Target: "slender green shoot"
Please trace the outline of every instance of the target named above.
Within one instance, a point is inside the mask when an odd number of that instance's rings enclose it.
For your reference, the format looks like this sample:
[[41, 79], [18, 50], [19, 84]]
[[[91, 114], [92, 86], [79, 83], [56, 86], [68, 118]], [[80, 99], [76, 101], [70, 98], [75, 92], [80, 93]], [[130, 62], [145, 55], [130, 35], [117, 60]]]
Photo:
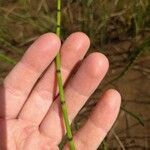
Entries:
[[[70, 148], [70, 150], [75, 150], [75, 145], [73, 139], [71, 128], [69, 121], [67, 109], [64, 93], [63, 85], [62, 83], [61, 68], [61, 62], [60, 53], [58, 53], [56, 57], [56, 68], [57, 78], [59, 90], [60, 100], [62, 110], [63, 114], [64, 121], [67, 133], [67, 138], [69, 142]], [[57, 0], [57, 24], [56, 33], [60, 38], [61, 34], [61, 0]]]

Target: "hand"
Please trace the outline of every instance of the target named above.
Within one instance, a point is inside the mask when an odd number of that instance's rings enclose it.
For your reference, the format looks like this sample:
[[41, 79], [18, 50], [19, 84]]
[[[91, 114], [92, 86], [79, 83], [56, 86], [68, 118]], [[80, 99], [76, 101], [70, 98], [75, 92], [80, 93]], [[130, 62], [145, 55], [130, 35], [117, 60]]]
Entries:
[[[64, 134], [65, 134], [59, 102], [59, 97], [57, 97], [58, 91], [55, 70], [56, 72], [54, 59], [60, 48], [61, 47], [61, 53], [62, 69], [63, 83], [65, 83], [65, 94], [68, 110], [70, 122], [72, 121], [104, 77], [108, 69], [108, 60], [103, 54], [96, 52], [89, 55], [81, 62], [89, 47], [90, 43], [89, 38], [83, 33], [78, 32], [70, 35], [66, 40], [62, 46], [59, 38], [54, 33], [48, 33], [41, 36], [38, 40], [34, 42], [24, 55], [20, 61], [8, 75], [4, 81], [3, 86], [1, 86], [0, 93], [0, 148], [2, 150], [59, 150], [58, 146]], [[74, 135], [74, 139], [77, 150], [96, 150], [96, 149], [102, 141], [112, 126], [118, 114], [120, 105], [120, 94], [116, 91], [111, 89], [105, 92], [95, 108], [94, 109], [85, 125]], [[76, 68], [74, 75], [70, 77], [73, 68]], [[76, 67], [80, 61], [80, 66]], [[67, 144], [64, 149], [68, 149]]]

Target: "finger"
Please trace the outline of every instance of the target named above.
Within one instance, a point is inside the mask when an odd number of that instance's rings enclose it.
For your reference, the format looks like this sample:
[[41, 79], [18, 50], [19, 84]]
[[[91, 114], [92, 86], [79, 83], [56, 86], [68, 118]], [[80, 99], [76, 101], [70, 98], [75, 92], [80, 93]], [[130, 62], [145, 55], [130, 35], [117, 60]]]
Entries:
[[[120, 94], [115, 90], [108, 90], [103, 96], [90, 116], [90, 117], [87, 122], [77, 133], [74, 137], [74, 141], [76, 146], [76, 149], [83, 150], [81, 149], [92, 150], [96, 150], [101, 142], [102, 142], [104, 138], [112, 126], [116, 119], [119, 111], [121, 99]], [[68, 150], [68, 144], [65, 148], [65, 150]]]
[[[108, 69], [108, 61], [105, 56], [99, 53], [94, 53], [90, 55], [83, 61], [83, 62], [81, 66], [78, 71], [73, 78], [67, 85], [65, 89], [66, 104], [67, 104], [68, 111], [70, 122], [74, 119], [78, 112], [83, 106], [89, 97], [94, 91], [97, 87], [98, 85], [105, 75]], [[46, 136], [55, 140], [56, 144], [58, 144], [65, 133], [64, 131], [64, 127], [62, 121], [61, 111], [59, 103], [59, 99], [57, 99], [53, 104], [50, 109], [43, 121], [40, 127], [40, 132]]]
[[18, 114], [25, 101], [34, 85], [44, 70], [45, 70], [55, 57], [58, 52], [60, 48], [60, 40], [55, 34], [51, 33], [47, 33], [42, 36], [36, 41], [31, 45], [31, 46], [26, 52], [23, 57], [20, 61], [9, 74], [6, 78], [4, 82], [5, 102], [5, 106], [0, 106], [0, 110], [1, 110], [5, 107], [5, 115], [0, 112], [0, 116], [2, 116], [10, 119], [11, 118], [15, 118]]
[[[53, 96], [54, 98], [57, 93], [55, 93], [56, 91], [56, 84], [57, 86], [56, 80], [56, 76], [55, 72], [56, 72], [55, 64], [53, 63], [49, 68], [37, 85], [34, 89], [31, 95], [26, 103], [19, 116], [19, 118], [26, 120], [32, 121], [38, 125], [40, 124], [43, 118], [46, 114], [53, 100]], [[90, 43], [89, 39], [84, 33], [78, 32], [76, 33], [74, 33], [69, 36], [64, 43], [61, 50], [61, 58], [63, 83], [66, 81], [69, 75], [76, 64], [83, 58], [89, 47]]]

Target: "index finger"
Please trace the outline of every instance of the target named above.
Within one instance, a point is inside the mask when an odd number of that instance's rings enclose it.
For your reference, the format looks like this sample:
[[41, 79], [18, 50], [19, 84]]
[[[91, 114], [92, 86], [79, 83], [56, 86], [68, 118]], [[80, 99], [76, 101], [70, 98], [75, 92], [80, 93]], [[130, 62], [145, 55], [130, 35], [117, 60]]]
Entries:
[[[4, 81], [3, 87], [4, 99], [5, 103], [2, 105], [0, 105], [0, 115], [1, 117], [10, 118], [8, 119], [16, 118], [23, 105], [37, 80], [43, 72], [53, 60], [58, 52], [60, 48], [61, 43], [60, 40], [55, 34], [51, 33], [48, 33], [43, 35], [33, 43], [30, 47], [26, 52], [23, 57], [20, 61], [9, 74]], [[5, 108], [5, 113], [1, 111]]]

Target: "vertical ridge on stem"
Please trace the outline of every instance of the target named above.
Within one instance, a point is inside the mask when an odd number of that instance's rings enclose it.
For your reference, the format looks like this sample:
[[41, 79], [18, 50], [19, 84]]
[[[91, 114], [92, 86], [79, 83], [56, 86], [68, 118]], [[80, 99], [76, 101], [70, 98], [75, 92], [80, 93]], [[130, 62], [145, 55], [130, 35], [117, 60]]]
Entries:
[[[63, 113], [63, 117], [64, 121], [67, 134], [67, 138], [69, 142], [70, 148], [70, 150], [75, 150], [75, 145], [73, 139], [73, 137], [69, 121], [67, 109], [65, 98], [63, 86], [61, 72], [61, 60], [60, 53], [58, 53], [55, 60], [56, 62], [56, 68], [57, 80], [59, 89], [60, 101], [62, 112]], [[57, 36], [59, 36], [60, 38], [61, 34], [61, 0], [57, 0], [57, 21], [56, 32]]]

